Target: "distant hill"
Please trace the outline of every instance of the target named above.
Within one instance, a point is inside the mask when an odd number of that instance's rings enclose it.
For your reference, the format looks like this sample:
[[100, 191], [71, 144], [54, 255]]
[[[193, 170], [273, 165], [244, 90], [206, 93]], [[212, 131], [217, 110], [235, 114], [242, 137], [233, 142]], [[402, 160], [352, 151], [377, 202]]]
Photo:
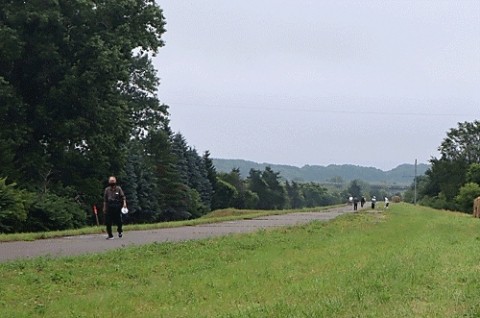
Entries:
[[[413, 164], [403, 164], [389, 171], [385, 171], [372, 167], [365, 167], [354, 165], [331, 165], [325, 166], [311, 165], [306, 165], [300, 168], [295, 166], [264, 163], [258, 163], [246, 160], [226, 159], [213, 159], [214, 164], [218, 172], [229, 172], [234, 168], [239, 168], [243, 177], [247, 177], [251, 169], [263, 170], [266, 166], [270, 166], [273, 170], [279, 172], [283, 178], [290, 181], [305, 182], [328, 183], [333, 179], [339, 177], [346, 182], [357, 179], [373, 184], [381, 184], [385, 183], [403, 185], [410, 185], [413, 181], [413, 177], [415, 173], [415, 169]], [[424, 175], [426, 171], [430, 166], [426, 164], [417, 164], [417, 176]]]

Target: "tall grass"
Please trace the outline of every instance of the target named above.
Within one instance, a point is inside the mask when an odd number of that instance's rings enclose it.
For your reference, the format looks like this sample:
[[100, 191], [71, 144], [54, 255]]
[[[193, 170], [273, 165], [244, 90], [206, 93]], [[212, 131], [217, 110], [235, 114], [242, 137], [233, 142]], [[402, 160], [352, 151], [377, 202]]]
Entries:
[[480, 303], [478, 297], [480, 290], [480, 228], [478, 220], [464, 215], [405, 205], [394, 205], [386, 212], [349, 214], [327, 223], [315, 222], [307, 225], [191, 242], [146, 245], [142, 247], [126, 248], [98, 255], [56, 259], [42, 258], [31, 261], [16, 261], [0, 265], [0, 312], [2, 317], [480, 317]]

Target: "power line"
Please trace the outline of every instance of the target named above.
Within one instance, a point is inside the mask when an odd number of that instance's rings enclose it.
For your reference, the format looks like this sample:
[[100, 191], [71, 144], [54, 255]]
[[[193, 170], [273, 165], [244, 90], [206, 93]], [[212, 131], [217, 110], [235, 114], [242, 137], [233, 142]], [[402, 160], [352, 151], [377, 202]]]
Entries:
[[439, 113], [429, 112], [431, 113], [423, 112], [402, 112], [380, 111], [351, 110], [346, 110], [342, 109], [338, 110], [326, 109], [302, 108], [277, 107], [259, 106], [244, 106], [228, 104], [228, 106], [217, 104], [191, 103], [172, 103], [169, 107], [174, 107], [178, 105], [191, 107], [214, 108], [231, 109], [250, 110], [271, 111], [294, 112], [304, 112], [332, 114], [353, 114], [372, 115], [395, 116], [429, 117], [433, 116], [438, 117], [450, 117], [454, 116], [471, 117], [477, 117], [479, 114], [457, 113]]

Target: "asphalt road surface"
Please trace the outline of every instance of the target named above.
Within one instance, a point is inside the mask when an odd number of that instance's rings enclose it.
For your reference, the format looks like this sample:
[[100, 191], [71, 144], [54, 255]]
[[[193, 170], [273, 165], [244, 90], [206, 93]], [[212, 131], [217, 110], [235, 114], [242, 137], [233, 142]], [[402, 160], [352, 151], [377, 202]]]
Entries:
[[100, 234], [76, 236], [32, 241], [6, 242], [0, 243], [0, 263], [18, 259], [25, 259], [43, 256], [57, 257], [78, 255], [92, 253], [97, 253], [129, 246], [146, 244], [156, 242], [174, 242], [207, 238], [237, 233], [244, 233], [253, 232], [263, 229], [299, 225], [314, 221], [327, 221], [335, 218], [340, 215], [353, 212], [353, 206], [348, 205], [318, 212], [295, 213], [262, 217], [249, 220], [242, 220], [182, 227], [140, 231], [126, 231], [122, 239], [117, 237], [113, 240], [106, 240], [106, 235]]

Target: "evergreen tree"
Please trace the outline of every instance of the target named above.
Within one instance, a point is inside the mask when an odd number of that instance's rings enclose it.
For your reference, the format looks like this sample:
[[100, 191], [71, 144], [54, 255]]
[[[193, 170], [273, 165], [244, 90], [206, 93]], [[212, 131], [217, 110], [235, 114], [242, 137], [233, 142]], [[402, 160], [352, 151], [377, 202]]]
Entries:
[[259, 209], [269, 209], [270, 205], [269, 199], [267, 194], [268, 186], [262, 178], [261, 171], [254, 169], [250, 169], [249, 175], [247, 179], [248, 185], [248, 189], [257, 194], [259, 201], [257, 207]]
[[189, 167], [188, 163], [187, 156], [188, 145], [185, 139], [181, 133], [175, 133], [172, 138], [172, 143], [171, 147], [172, 153], [175, 157], [176, 169], [180, 177], [180, 181], [184, 184], [188, 184], [189, 180], [189, 172], [188, 174]]
[[[301, 190], [297, 182], [292, 181], [290, 188], [289, 195], [291, 207], [295, 209], [302, 208], [305, 206], [305, 199]], [[288, 192], [288, 187], [287, 190]]]
[[192, 148], [189, 148], [187, 154], [187, 160], [189, 164], [189, 180], [188, 184], [190, 188], [195, 189], [199, 193], [203, 207], [204, 213], [210, 211], [211, 207], [212, 190], [212, 186], [208, 178], [208, 174], [203, 159], [198, 154], [196, 150]]
[[129, 214], [134, 214], [140, 210], [138, 199], [138, 178], [135, 167], [139, 165], [139, 161], [140, 159], [138, 154], [131, 152], [133, 148], [129, 148], [130, 151], [128, 155], [127, 160], [125, 167], [125, 177], [121, 179], [123, 179], [122, 188], [128, 200]]
[[361, 192], [360, 180], [352, 180], [347, 190], [350, 196], [360, 198], [362, 193]]
[[207, 173], [207, 177], [214, 190], [216, 188], [217, 178], [217, 172], [212, 160], [210, 157], [210, 153], [207, 149], [203, 155], [203, 161], [205, 169]]
[[266, 193], [267, 197], [265, 198], [269, 203], [265, 205], [270, 209], [283, 209], [285, 206], [286, 197], [284, 188], [280, 182], [280, 173], [272, 170], [271, 167], [267, 166], [262, 173], [262, 178], [267, 186], [267, 190]]
[[280, 178], [278, 172], [274, 172], [270, 167], [266, 167], [262, 173], [260, 170], [251, 169], [248, 178], [248, 188], [259, 197], [257, 208], [262, 209], [282, 209], [285, 204], [285, 194], [284, 189], [279, 180]]
[[[196, 211], [194, 215], [203, 214], [210, 211], [211, 205], [212, 187], [207, 175], [207, 173], [204, 162], [195, 149], [189, 147], [184, 137], [179, 132], [173, 136], [172, 147], [172, 151], [176, 159], [176, 168], [180, 177], [180, 181], [185, 185], [188, 193], [191, 193], [187, 197], [187, 201], [192, 200], [194, 202], [188, 202], [187, 206]], [[197, 200], [197, 195], [190, 190], [195, 190], [198, 194], [201, 200]], [[198, 206], [193, 203], [198, 201]]]
[[217, 174], [216, 169], [211, 158], [210, 159], [210, 155], [209, 151], [205, 151], [204, 155], [203, 153], [202, 159], [206, 173], [206, 177], [208, 180], [210, 184], [211, 190], [210, 200], [211, 204], [211, 209], [217, 209], [218, 204], [217, 204], [216, 200], [218, 200], [217, 194], [218, 190], [217, 179]]
[[172, 150], [173, 144], [170, 130], [163, 129], [151, 132], [146, 139], [146, 154], [153, 169], [156, 180], [155, 194], [149, 199], [158, 201], [163, 214], [168, 210], [168, 214], [184, 214], [187, 210], [189, 202], [188, 186], [184, 183], [177, 168], [177, 157]]
[[[137, 222], [152, 221], [156, 220], [161, 211], [162, 201], [158, 189], [158, 178], [155, 174], [153, 160], [145, 155], [145, 147], [144, 140], [131, 140], [128, 149], [127, 163], [125, 167], [125, 175], [122, 185], [128, 200], [129, 212], [129, 218]], [[165, 155], [165, 153], [160, 152], [155, 155]], [[168, 157], [162, 160], [168, 160]]]

